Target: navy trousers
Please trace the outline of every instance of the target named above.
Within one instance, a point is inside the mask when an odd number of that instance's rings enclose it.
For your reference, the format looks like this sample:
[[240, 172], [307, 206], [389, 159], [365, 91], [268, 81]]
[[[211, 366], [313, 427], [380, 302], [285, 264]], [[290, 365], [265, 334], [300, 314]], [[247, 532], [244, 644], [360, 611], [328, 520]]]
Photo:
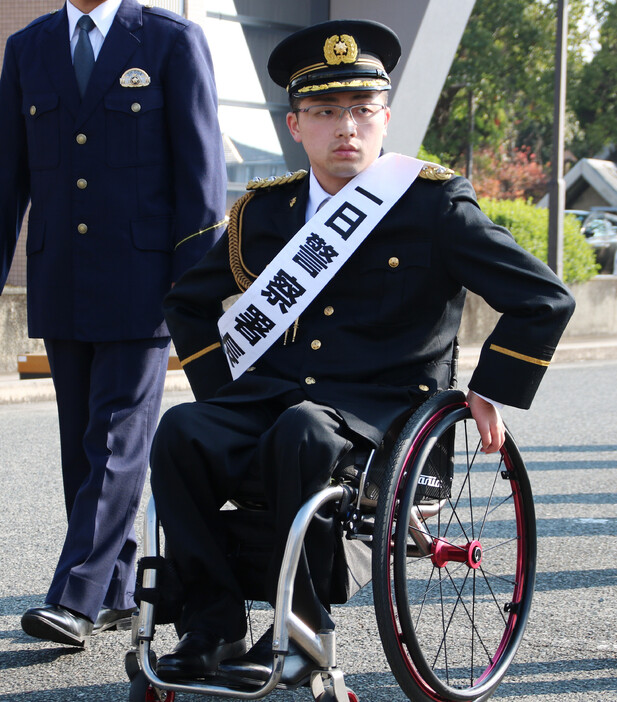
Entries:
[[65, 541], [46, 601], [78, 612], [94, 621], [101, 608], [126, 609], [134, 606], [136, 540], [134, 530], [134, 521], [141, 497], [147, 469], [150, 445], [158, 420], [169, 351], [169, 337], [164, 338], [98, 343], [59, 340], [45, 340], [57, 398], [61, 444], [62, 471], [68, 526]]

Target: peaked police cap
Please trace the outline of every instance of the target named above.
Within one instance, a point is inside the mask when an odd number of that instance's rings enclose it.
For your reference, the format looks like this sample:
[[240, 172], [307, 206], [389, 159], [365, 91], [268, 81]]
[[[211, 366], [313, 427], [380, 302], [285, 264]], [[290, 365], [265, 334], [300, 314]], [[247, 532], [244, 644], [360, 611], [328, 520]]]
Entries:
[[367, 90], [389, 90], [391, 86], [389, 74], [400, 59], [401, 47], [397, 35], [389, 28], [381, 23], [364, 20], [334, 20], [307, 27], [287, 37], [273, 50], [268, 63], [268, 71], [274, 82], [283, 87], [294, 97], [303, 97], [333, 92]]

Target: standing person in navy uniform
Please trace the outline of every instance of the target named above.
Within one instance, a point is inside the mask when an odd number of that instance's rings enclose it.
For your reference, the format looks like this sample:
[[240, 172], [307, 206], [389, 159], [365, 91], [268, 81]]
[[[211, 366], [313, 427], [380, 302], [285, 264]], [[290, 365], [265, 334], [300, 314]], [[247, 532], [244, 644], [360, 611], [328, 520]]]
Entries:
[[217, 118], [217, 98], [210, 53], [201, 28], [171, 12], [142, 5], [135, 0], [71, 0], [59, 11], [40, 18], [8, 39], [0, 85], [0, 280], [0, 291], [5, 284], [25, 209], [31, 201], [27, 242], [29, 335], [44, 338], [56, 391], [60, 426], [63, 479], [68, 526], [65, 543], [44, 606], [28, 610], [21, 620], [25, 632], [33, 636], [69, 645], [84, 646], [91, 634], [126, 625], [133, 609], [135, 541], [133, 523], [144, 483], [151, 439], [157, 422], [168, 360], [169, 334], [161, 309], [162, 299], [179, 275], [203, 256], [223, 230], [226, 182], [223, 148]]
[[[224, 513], [218, 510], [247, 477], [260, 481], [277, 530], [270, 563], [269, 596], [272, 602], [287, 534], [298, 508], [312, 494], [328, 484], [335, 469], [352, 448], [377, 447], [393, 419], [450, 384], [455, 341], [467, 288], [483, 296], [502, 316], [484, 346], [469, 386], [468, 400], [485, 452], [496, 452], [504, 442], [504, 427], [496, 403], [528, 408], [575, 305], [569, 291], [541, 261], [519, 247], [505, 229], [494, 224], [479, 209], [471, 184], [448, 169], [396, 155], [380, 155], [390, 116], [386, 96], [401, 49], [395, 33], [379, 23], [342, 19], [303, 29], [284, 40], [272, 53], [268, 66], [271, 77], [290, 92], [287, 127], [309, 156], [311, 171], [259, 182], [233, 207], [227, 232], [201, 262], [186, 273], [164, 300], [165, 312], [178, 352], [198, 402], [175, 406], [161, 420], [151, 449], [152, 485], [158, 511], [185, 593], [177, 646], [158, 661], [157, 673], [168, 680], [202, 678], [243, 651], [246, 628], [242, 587], [226, 550]], [[338, 242], [369, 215], [349, 203], [357, 190], [377, 205], [383, 201], [370, 192], [370, 172], [412, 161], [417, 180], [404, 180], [402, 192], [329, 282], [312, 288], [308, 306], [274, 326], [275, 313], [281, 305], [292, 310], [296, 299], [310, 288], [299, 277], [307, 266], [315, 279], [340, 253], [326, 238], [328, 228], [341, 233]], [[295, 581], [293, 612], [315, 631], [333, 628], [328, 612], [333, 556], [320, 525], [308, 532]], [[220, 667], [247, 677], [268, 678], [272, 661], [272, 630], [245, 656]], [[293, 685], [311, 670], [311, 662], [291, 644], [281, 680]], [[224, 333], [218, 333], [223, 300], [242, 291], [241, 310]], [[261, 355], [250, 352], [270, 332], [273, 342]], [[244, 355], [251, 361], [240, 376], [229, 371]], [[266, 268], [292, 239], [289, 257]]]

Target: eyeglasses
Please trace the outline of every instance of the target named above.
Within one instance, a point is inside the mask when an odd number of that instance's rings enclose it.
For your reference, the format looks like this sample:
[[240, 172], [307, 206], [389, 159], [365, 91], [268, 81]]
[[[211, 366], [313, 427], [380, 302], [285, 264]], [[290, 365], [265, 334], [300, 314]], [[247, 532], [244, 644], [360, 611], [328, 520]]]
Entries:
[[347, 107], [336, 105], [311, 105], [311, 106], [294, 110], [295, 113], [305, 113], [310, 121], [317, 123], [334, 123], [339, 121], [343, 117], [344, 113], [348, 113], [352, 121], [357, 125], [361, 125], [369, 123], [376, 115], [386, 108], [386, 105], [379, 103], [370, 103], [366, 104], [360, 104]]

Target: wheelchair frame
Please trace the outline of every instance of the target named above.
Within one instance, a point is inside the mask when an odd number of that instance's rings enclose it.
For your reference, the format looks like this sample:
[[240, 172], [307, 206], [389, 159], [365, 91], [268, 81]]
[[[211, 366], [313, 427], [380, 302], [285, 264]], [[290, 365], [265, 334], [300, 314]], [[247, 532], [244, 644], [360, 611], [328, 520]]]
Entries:
[[[290, 638], [316, 663], [309, 682], [315, 701], [358, 702], [358, 697], [345, 684], [342, 671], [337, 666], [334, 631], [313, 632], [292, 612], [293, 584], [304, 538], [312, 518], [322, 506], [332, 501], [346, 506], [342, 516], [347, 538], [371, 542], [374, 599], [379, 633], [391, 668], [404, 693], [415, 702], [483, 702], [492, 695], [505, 674], [521, 641], [529, 614], [535, 578], [535, 517], [532, 494], [524, 463], [509, 431], [493, 477], [481, 466], [477, 446], [470, 456], [466, 423], [471, 417], [463, 392], [449, 389], [432, 397], [413, 414], [398, 435], [386, 463], [371, 453], [357, 486], [342, 485], [330, 486], [313, 495], [298, 512], [290, 530], [279, 576], [273, 627], [272, 672], [267, 682], [241, 684], [214, 676], [206, 681], [169, 683], [158, 678], [153, 663], [154, 605], [143, 600], [133, 623], [133, 650], [127, 654], [127, 672], [137, 690], [130, 700], [172, 702], [177, 691], [240, 699], [261, 699], [280, 683]], [[446, 496], [428, 497], [418, 484], [433, 483], [434, 479], [425, 479], [427, 466], [464, 424], [466, 474], [446, 490]], [[152, 497], [145, 515], [144, 555], [159, 556], [159, 526]], [[452, 651], [452, 637], [457, 643], [470, 624], [471, 664], [466, 649], [459, 655]], [[431, 616], [440, 610], [444, 620], [442, 640], [433, 636]], [[157, 588], [157, 573], [154, 568], [144, 568], [143, 588]], [[502, 606], [498, 599], [503, 588], [508, 596], [496, 625], [488, 619]], [[472, 505], [472, 480], [483, 479], [480, 497]], [[377, 500], [366, 497], [368, 482], [378, 482], [379, 494]], [[473, 606], [466, 606], [464, 595], [468, 582], [473, 582]], [[458, 667], [471, 667], [470, 680], [458, 679]], [[428, 583], [415, 576], [413, 565], [428, 573]], [[497, 554], [487, 570], [482, 561], [489, 554]], [[494, 528], [508, 528], [507, 537], [495, 536]], [[474, 648], [480, 649], [481, 664], [476, 661]], [[430, 622], [428, 628], [423, 624], [425, 609]], [[411, 590], [417, 586], [420, 592], [415, 600]], [[477, 606], [484, 618], [475, 620]], [[469, 491], [469, 506], [457, 507], [467, 499]], [[453, 446], [445, 454], [462, 451]], [[497, 587], [488, 583], [495, 575]], [[455, 463], [456, 454], [446, 458]], [[485, 483], [490, 494], [484, 495]]]

